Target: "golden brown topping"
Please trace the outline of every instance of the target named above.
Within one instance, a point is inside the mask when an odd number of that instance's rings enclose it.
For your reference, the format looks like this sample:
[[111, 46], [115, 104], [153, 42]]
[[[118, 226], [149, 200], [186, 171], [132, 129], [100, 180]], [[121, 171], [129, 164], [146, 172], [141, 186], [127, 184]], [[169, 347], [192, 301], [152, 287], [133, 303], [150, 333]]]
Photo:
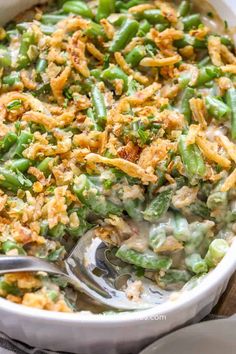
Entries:
[[199, 122], [202, 127], [206, 127], [207, 125], [207, 123], [205, 119], [206, 114], [204, 102], [202, 99], [198, 98], [193, 98], [189, 100], [190, 107], [195, 121]]
[[129, 176], [141, 179], [143, 183], [155, 182], [157, 179], [156, 175], [146, 173], [144, 169], [137, 165], [129, 161], [119, 158], [110, 159], [96, 154], [91, 153], [86, 156], [86, 160], [88, 164], [95, 163], [101, 163], [112, 166], [116, 167], [129, 175]]
[[203, 137], [198, 136], [196, 139], [196, 142], [202, 151], [204, 155], [208, 160], [216, 162], [218, 164], [224, 168], [228, 169], [229, 168], [231, 164], [230, 160], [229, 160], [221, 155], [216, 151], [213, 148], [212, 144]]
[[181, 56], [177, 54], [171, 57], [161, 58], [156, 57], [158, 56], [151, 58], [147, 57], [141, 60], [140, 64], [141, 66], [150, 67], [157, 67], [173, 65], [181, 61]]
[[222, 65], [221, 54], [221, 42], [220, 37], [212, 36], [211, 35], [208, 39], [208, 51], [211, 58], [212, 63], [217, 66], [221, 66]]
[[111, 23], [106, 19], [102, 19], [100, 22], [104, 29], [106, 35], [109, 40], [111, 40], [113, 38], [115, 31], [115, 29]]
[[63, 90], [67, 83], [71, 72], [71, 68], [67, 66], [60, 74], [58, 77], [54, 78], [51, 79], [50, 83], [53, 94], [58, 103], [59, 104], [63, 104], [63, 103], [65, 99], [63, 95]]

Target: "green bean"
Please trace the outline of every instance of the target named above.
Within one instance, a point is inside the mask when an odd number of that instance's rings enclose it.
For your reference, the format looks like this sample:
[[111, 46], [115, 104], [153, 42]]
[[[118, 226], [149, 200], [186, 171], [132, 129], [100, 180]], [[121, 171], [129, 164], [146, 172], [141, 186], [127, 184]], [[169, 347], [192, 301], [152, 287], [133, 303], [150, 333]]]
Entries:
[[178, 9], [178, 16], [183, 17], [187, 16], [189, 14], [190, 10], [190, 1], [186, 0], [185, 0], [181, 1], [181, 2]]
[[[86, 221], [86, 211], [85, 209], [84, 211], [80, 209], [75, 211], [79, 219], [79, 224], [77, 227], [67, 226], [66, 230], [69, 235], [75, 238], [77, 238], [81, 236], [92, 227], [92, 225]], [[73, 213], [73, 210], [72, 211]], [[70, 214], [71, 216], [71, 213]]]
[[124, 209], [127, 213], [131, 219], [138, 221], [142, 221], [143, 219], [143, 214], [142, 212], [143, 208], [143, 204], [141, 200], [139, 199], [125, 199], [123, 202]]
[[221, 72], [220, 68], [217, 67], [212, 65], [208, 65], [210, 66], [207, 66], [200, 68], [198, 77], [197, 81], [196, 86], [201, 86], [209, 82], [215, 78], [216, 78], [220, 77], [221, 73]]
[[65, 13], [72, 13], [87, 18], [93, 18], [93, 14], [91, 10], [87, 4], [81, 1], [68, 1], [66, 2], [65, 2], [62, 8]]
[[12, 146], [16, 143], [17, 139], [17, 135], [13, 132], [10, 132], [5, 135], [5, 136], [0, 142], [0, 152], [3, 153], [8, 152], [11, 147]]
[[227, 208], [228, 204], [228, 201], [227, 192], [223, 192], [216, 190], [209, 195], [209, 196], [207, 200], [207, 207], [211, 210], [217, 209], [219, 208], [223, 209]]
[[31, 46], [35, 44], [35, 37], [34, 33], [30, 28], [28, 31], [23, 33], [17, 61], [17, 67], [19, 70], [22, 69], [26, 68], [31, 63], [31, 59], [29, 56], [29, 51]]
[[184, 116], [186, 122], [189, 123], [191, 122], [192, 114], [192, 112], [190, 108], [189, 100], [195, 95], [195, 91], [193, 88], [187, 87], [184, 91], [181, 100], [181, 106], [180, 111]]
[[92, 125], [91, 129], [93, 129], [97, 131], [101, 131], [102, 129], [98, 124], [96, 119], [92, 108], [89, 108], [87, 111], [87, 115], [90, 120], [92, 123]]
[[40, 28], [41, 28], [42, 33], [48, 36], [51, 36], [55, 31], [55, 27], [52, 25], [47, 25], [41, 24]]
[[196, 274], [206, 273], [208, 271], [208, 267], [206, 262], [198, 253], [194, 253], [186, 257], [185, 262], [188, 269], [192, 272]]
[[179, 241], [186, 241], [188, 240], [190, 236], [190, 232], [189, 225], [187, 219], [183, 217], [180, 213], [175, 213], [174, 216], [171, 221], [172, 221], [173, 233], [174, 237]]
[[145, 47], [143, 46], [137, 46], [128, 53], [125, 58], [126, 62], [132, 66], [132, 67], [136, 67], [139, 63], [145, 56], [146, 54]]
[[150, 9], [142, 12], [137, 13], [136, 16], [139, 19], [145, 19], [150, 23], [154, 25], [159, 24], [167, 24], [167, 26], [169, 22], [167, 20], [163, 15], [161, 10], [159, 9]]
[[205, 261], [206, 261], [208, 266], [211, 267], [215, 267], [222, 259], [228, 250], [229, 249], [229, 245], [228, 244], [225, 240], [221, 239], [216, 239], [212, 241], [210, 245], [207, 253], [205, 257]]
[[52, 237], [53, 238], [58, 239], [62, 238], [65, 234], [65, 230], [66, 228], [64, 224], [60, 223], [59, 223], [52, 228], [51, 229], [49, 228], [48, 232], [48, 236]]
[[47, 25], [54, 25], [58, 23], [58, 22], [63, 20], [67, 18], [68, 17], [64, 15], [48, 14], [43, 14], [40, 21], [44, 24]]
[[111, 14], [115, 12], [115, 0], [99, 0], [97, 13], [96, 16], [96, 21], [99, 22], [100, 20], [105, 18], [105, 19]]
[[185, 251], [187, 255], [191, 254], [195, 252], [198, 252], [199, 248], [206, 237], [207, 233], [208, 233], [211, 226], [212, 225], [208, 223], [210, 222], [202, 222], [202, 223], [197, 221], [190, 224], [190, 236], [189, 240], [185, 243]]
[[30, 160], [23, 158], [20, 159], [9, 161], [8, 167], [13, 170], [15, 171], [19, 171], [23, 173], [23, 172], [27, 171], [31, 164]]
[[126, 245], [122, 245], [118, 250], [116, 253], [116, 256], [125, 262], [130, 263], [142, 268], [151, 270], [155, 270], [164, 269], [164, 270], [169, 269], [172, 263], [171, 259], [168, 257], [163, 256], [159, 256], [153, 252], [149, 251], [144, 252], [146, 253], [141, 253], [132, 249], [128, 248]]
[[4, 68], [11, 67], [11, 55], [9, 49], [8, 49], [5, 47], [1, 45], [0, 48], [0, 68]]
[[159, 224], [158, 226], [154, 225], [151, 227], [148, 238], [149, 242], [149, 246], [153, 249], [154, 252], [158, 252], [158, 249], [163, 245], [166, 240], [166, 225], [164, 224]]
[[19, 173], [17, 174], [14, 172], [3, 167], [0, 167], [0, 186], [9, 190], [12, 191], [16, 192], [18, 189], [22, 189], [31, 187], [32, 186], [32, 182], [24, 177], [23, 175]]
[[95, 118], [97, 122], [100, 127], [104, 127], [107, 117], [107, 112], [105, 103], [104, 96], [97, 85], [94, 85], [91, 90], [91, 95], [93, 107], [94, 108]]
[[22, 34], [25, 32], [27, 32], [31, 27], [31, 23], [29, 22], [19, 22], [21, 23], [17, 23], [16, 26], [17, 30]]
[[7, 76], [3, 76], [2, 81], [2, 82], [4, 85], [13, 86], [19, 83], [20, 83], [20, 77], [18, 72], [12, 72], [8, 75]]
[[22, 157], [22, 153], [30, 143], [33, 139], [33, 135], [30, 132], [26, 131], [22, 131], [20, 135], [16, 144], [16, 146], [11, 156], [12, 157]]
[[102, 72], [102, 70], [100, 69], [93, 69], [91, 70], [90, 71], [90, 75], [94, 77], [98, 80], [100, 80]]
[[124, 0], [119, 1], [120, 0], [116, 1], [116, 8], [117, 12], [124, 11], [126, 13], [128, 9], [132, 7], [140, 4], [143, 3], [143, 0], [130, 0], [126, 2], [122, 1]]
[[223, 118], [227, 118], [228, 114], [229, 116], [230, 111], [229, 107], [221, 100], [211, 96], [206, 96], [205, 98], [205, 102], [208, 113], [209, 114], [219, 120], [220, 120]]
[[102, 80], [105, 80], [112, 83], [114, 80], [118, 79], [123, 81], [123, 91], [126, 91], [128, 87], [128, 77], [119, 67], [115, 66], [110, 66], [110, 67], [102, 72], [101, 77]]
[[122, 211], [122, 207], [117, 205], [106, 199], [104, 195], [102, 195], [96, 185], [92, 183], [86, 175], [80, 175], [77, 180], [73, 187], [75, 193], [82, 203], [92, 210], [95, 213], [104, 217], [110, 214], [120, 215]]
[[179, 141], [178, 147], [180, 155], [182, 160], [187, 174], [189, 178], [193, 180], [196, 177], [203, 177], [206, 171], [206, 167], [201, 153], [196, 144], [189, 145], [187, 146], [185, 141], [187, 136], [181, 135]]
[[90, 21], [89, 24], [90, 25], [86, 28], [85, 33], [88, 37], [95, 38], [100, 36], [101, 37], [106, 37], [103, 27], [99, 24], [96, 23], [92, 21]]
[[231, 88], [227, 91], [226, 96], [226, 98], [227, 104], [231, 111], [231, 135], [232, 139], [236, 139], [236, 90], [235, 88]]
[[194, 46], [195, 37], [192, 36], [188, 34], [184, 34], [182, 38], [174, 41], [174, 46], [178, 48], [183, 48], [189, 45]]
[[165, 214], [168, 209], [169, 208], [173, 193], [173, 191], [169, 189], [164, 191], [160, 193], [149, 203], [144, 212], [144, 219], [150, 222], [156, 222]]
[[113, 40], [109, 48], [109, 51], [113, 53], [113, 52], [118, 52], [125, 48], [125, 47], [137, 33], [139, 26], [138, 22], [134, 20], [131, 19], [127, 19], [122, 25], [120, 29], [115, 35]]
[[47, 236], [48, 234], [49, 227], [48, 222], [47, 220], [43, 220], [40, 224], [40, 230], [39, 234], [42, 236]]
[[158, 281], [158, 285], [159, 285], [164, 288], [171, 290], [172, 288], [176, 290], [176, 286], [178, 286], [178, 288], [181, 288], [186, 282], [190, 280], [191, 276], [191, 275], [188, 271], [184, 270], [174, 269], [170, 269], [166, 271], [163, 276], [159, 276]]
[[15, 250], [17, 250], [17, 253], [20, 255], [26, 255], [26, 253], [23, 248], [23, 247], [16, 243], [16, 242], [9, 240], [5, 241], [4, 241], [1, 246], [2, 250], [3, 250], [4, 254], [6, 254], [10, 251]]
[[139, 29], [137, 33], [137, 36], [142, 37], [143, 37], [149, 32], [151, 28], [151, 24], [145, 19], [141, 21], [139, 25]]
[[195, 215], [202, 217], [204, 219], [209, 219], [210, 217], [210, 211], [206, 204], [200, 200], [196, 199], [195, 202], [187, 207], [187, 210], [189, 210], [189, 212]]
[[45, 72], [45, 71], [47, 67], [47, 60], [45, 59], [39, 58], [36, 64], [36, 69], [35, 67], [36, 73], [40, 73], [40, 74], [44, 72]]
[[47, 177], [51, 172], [50, 165], [52, 165], [54, 160], [52, 157], [47, 157], [41, 161], [37, 166], [37, 169], [42, 172], [43, 172], [43, 174]]
[[191, 30], [193, 28], [198, 28], [198, 27], [201, 23], [201, 19], [200, 14], [194, 14], [187, 16], [182, 19], [182, 22], [184, 26], [184, 30], [187, 31]]

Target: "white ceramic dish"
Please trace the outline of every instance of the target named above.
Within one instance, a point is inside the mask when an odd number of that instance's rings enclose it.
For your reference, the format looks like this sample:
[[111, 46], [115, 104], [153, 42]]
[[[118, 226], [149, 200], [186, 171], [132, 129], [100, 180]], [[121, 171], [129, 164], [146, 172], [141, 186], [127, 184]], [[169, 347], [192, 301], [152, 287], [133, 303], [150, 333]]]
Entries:
[[[196, 322], [205, 316], [217, 302], [220, 296], [225, 289], [229, 279], [236, 268], [236, 242], [234, 242], [223, 260], [202, 282], [198, 287], [184, 294], [174, 301], [166, 303], [149, 310], [133, 313], [124, 313], [113, 315], [94, 315], [82, 313], [72, 314], [49, 312], [17, 305], [0, 298], [0, 330], [4, 332], [11, 337], [28, 343], [33, 346], [55, 350], [69, 351], [80, 354], [97, 354], [136, 353], [142, 348], [156, 338], [184, 324]], [[36, 0], [0, 0], [0, 22], [5, 22], [31, 5], [40, 2]], [[236, 0], [210, 0], [211, 3], [231, 26], [235, 25], [236, 15]]]

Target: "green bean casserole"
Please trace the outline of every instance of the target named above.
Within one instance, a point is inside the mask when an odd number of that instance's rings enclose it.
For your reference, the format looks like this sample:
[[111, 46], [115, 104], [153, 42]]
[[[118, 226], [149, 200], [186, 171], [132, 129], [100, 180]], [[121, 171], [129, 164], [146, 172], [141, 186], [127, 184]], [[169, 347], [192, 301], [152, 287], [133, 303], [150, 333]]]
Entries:
[[[181, 2], [130, 0], [65, 1], [61, 0], [33, 8], [13, 20], [0, 30], [0, 244], [1, 254], [35, 256], [53, 262], [61, 262], [83, 234], [90, 229], [112, 249], [114, 256], [126, 264], [130, 264], [140, 279], [147, 274], [155, 284], [167, 291], [177, 291], [206, 274], [221, 261], [236, 234], [236, 59], [233, 42], [226, 22], [214, 27], [212, 23], [219, 20], [215, 12], [202, 13], [188, 0]], [[83, 295], [76, 292], [59, 278], [42, 273], [13, 273], [0, 277], [0, 295], [10, 301], [28, 306], [54, 311], [71, 312], [87, 309], [81, 305]], [[142, 296], [142, 282], [138, 280], [127, 294], [132, 300]]]

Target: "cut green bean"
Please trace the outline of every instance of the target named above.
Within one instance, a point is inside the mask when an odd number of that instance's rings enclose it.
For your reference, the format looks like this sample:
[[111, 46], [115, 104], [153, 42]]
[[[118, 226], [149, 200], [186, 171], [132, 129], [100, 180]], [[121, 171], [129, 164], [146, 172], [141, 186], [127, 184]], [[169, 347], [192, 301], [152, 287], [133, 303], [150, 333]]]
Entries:
[[98, 86], [97, 87], [96, 85], [92, 87], [91, 92], [92, 101], [95, 115], [95, 118], [97, 122], [100, 127], [104, 127], [107, 117], [107, 112], [105, 103], [104, 96], [101, 92]]
[[231, 111], [231, 135], [232, 139], [236, 139], [236, 90], [235, 88], [231, 88], [227, 91], [226, 98], [227, 104]]
[[99, 0], [97, 13], [96, 16], [96, 21], [99, 22], [100, 20], [105, 18], [105, 19], [111, 14], [115, 12], [115, 0]]
[[150, 9], [142, 12], [137, 13], [136, 15], [138, 19], [145, 19], [150, 23], [154, 25], [159, 24], [167, 24], [167, 26], [169, 22], [167, 20], [163, 15], [161, 10], [159, 9]]
[[137, 46], [128, 53], [125, 58], [126, 62], [132, 66], [132, 67], [136, 67], [139, 63], [145, 56], [146, 54], [145, 47], [143, 46]]
[[206, 96], [205, 98], [205, 102], [208, 113], [209, 114], [219, 120], [220, 120], [223, 118], [227, 118], [230, 112], [230, 110], [228, 106], [221, 100], [211, 96]]
[[138, 22], [134, 20], [128, 19], [122, 24], [122, 25], [120, 29], [115, 35], [113, 40], [109, 48], [109, 51], [113, 53], [114, 52], [120, 51], [125, 48], [125, 47], [137, 33], [139, 26]]
[[35, 44], [35, 36], [34, 32], [30, 29], [28, 31], [23, 33], [17, 61], [17, 67], [19, 70], [22, 69], [26, 68], [31, 63], [31, 59], [29, 55], [30, 47]]
[[158, 252], [158, 249], [163, 245], [166, 240], [166, 226], [165, 224], [161, 224], [157, 226], [156, 225], [152, 226], [149, 233], [149, 245], [153, 250], [154, 252]]
[[208, 267], [206, 261], [199, 255], [201, 254], [194, 253], [193, 254], [186, 257], [185, 261], [187, 268], [191, 271], [196, 274], [206, 273], [208, 271]]
[[206, 261], [209, 267], [215, 267], [222, 259], [226, 253], [228, 251], [229, 247], [228, 243], [225, 240], [221, 239], [216, 239], [212, 241], [210, 245], [207, 253], [205, 257], [205, 261]]
[[125, 262], [130, 263], [142, 268], [152, 270], [157, 270], [162, 269], [164, 270], [169, 269], [172, 263], [171, 258], [163, 256], [160, 256], [151, 251], [143, 253], [141, 253], [129, 248], [125, 245], [122, 245], [118, 250], [116, 253], [116, 256]]
[[212, 80], [221, 76], [221, 72], [220, 68], [217, 67], [212, 65], [208, 65], [210, 66], [207, 66], [200, 68], [198, 77], [197, 81], [196, 86], [201, 86], [211, 81]]
[[174, 269], [170, 269], [166, 271], [162, 277], [161, 275], [158, 279], [158, 285], [169, 290], [176, 289], [176, 287], [179, 288], [181, 288], [186, 282], [190, 280], [191, 276], [191, 275], [188, 271], [184, 270]]
[[10, 161], [7, 165], [9, 168], [15, 171], [19, 171], [23, 173], [26, 171], [27, 171], [31, 164], [30, 160], [23, 158], [19, 159]]
[[47, 25], [54, 25], [61, 21], [66, 19], [68, 17], [64, 15], [48, 14], [43, 14], [40, 21], [44, 24]]
[[196, 144], [188, 145], [186, 145], [186, 136], [182, 135], [181, 135], [178, 146], [179, 152], [185, 168], [186, 172], [186, 173], [190, 179], [192, 179], [204, 176], [204, 175], [206, 171], [206, 167], [201, 153]]
[[6, 76], [3, 76], [2, 81], [2, 82], [4, 85], [13, 86], [18, 84], [19, 82], [20, 84], [20, 77], [18, 72], [13, 72]]
[[9, 50], [5, 47], [4, 46], [0, 46], [0, 68], [4, 68], [11, 67], [12, 62], [11, 58], [11, 54]]
[[169, 208], [173, 193], [173, 191], [169, 189], [158, 194], [156, 198], [148, 205], [144, 212], [144, 219], [150, 222], [156, 222], [165, 214], [168, 209]]
[[181, 112], [184, 116], [186, 122], [189, 123], [191, 122], [192, 114], [192, 112], [190, 108], [189, 100], [195, 95], [195, 91], [193, 88], [187, 87], [184, 91], [181, 100], [181, 108], [180, 110]]
[[178, 16], [183, 17], [187, 16], [189, 14], [190, 10], [190, 1], [186, 0], [185, 0], [181, 1], [181, 2], [178, 9]]
[[8, 152], [11, 147], [12, 146], [16, 143], [17, 139], [17, 135], [13, 132], [8, 132], [5, 137], [0, 141], [0, 152], [3, 153]]
[[180, 213], [175, 213], [173, 219], [170, 221], [172, 221], [173, 233], [174, 237], [179, 241], [187, 241], [190, 237], [190, 232], [189, 225], [187, 219], [183, 217]]
[[120, 215], [122, 211], [122, 207], [117, 205], [106, 199], [104, 195], [102, 195], [96, 185], [92, 183], [86, 175], [80, 175], [73, 187], [74, 191], [79, 199], [83, 203], [88, 207], [94, 212], [99, 215], [104, 216], [108, 216], [109, 214], [113, 214]]
[[118, 79], [123, 81], [123, 90], [126, 91], [128, 87], [128, 77], [121, 69], [116, 66], [110, 66], [110, 67], [102, 72], [101, 77], [102, 80], [105, 80], [112, 83], [114, 80]]
[[22, 153], [30, 143], [33, 139], [33, 135], [30, 132], [26, 131], [22, 131], [20, 135], [16, 144], [16, 146], [12, 154], [12, 157], [22, 157]]
[[142, 37], [143, 37], [149, 32], [151, 28], [151, 24], [145, 19], [141, 21], [139, 25], [139, 29], [137, 33], [137, 36]]
[[184, 26], [184, 30], [187, 31], [191, 30], [193, 28], [198, 28], [198, 27], [201, 23], [201, 19], [200, 14], [194, 14], [187, 16], [182, 19], [182, 22]]
[[7, 189], [8, 190], [17, 192], [16, 191], [19, 189], [23, 189], [28, 188], [32, 186], [32, 182], [24, 177], [24, 176], [20, 174], [16, 174], [16, 173], [3, 167], [0, 167], [0, 186]]
[[65, 13], [72, 13], [87, 18], [93, 18], [93, 14], [89, 6], [85, 3], [81, 1], [68, 1], [66, 2], [65, 2], [62, 8]]

